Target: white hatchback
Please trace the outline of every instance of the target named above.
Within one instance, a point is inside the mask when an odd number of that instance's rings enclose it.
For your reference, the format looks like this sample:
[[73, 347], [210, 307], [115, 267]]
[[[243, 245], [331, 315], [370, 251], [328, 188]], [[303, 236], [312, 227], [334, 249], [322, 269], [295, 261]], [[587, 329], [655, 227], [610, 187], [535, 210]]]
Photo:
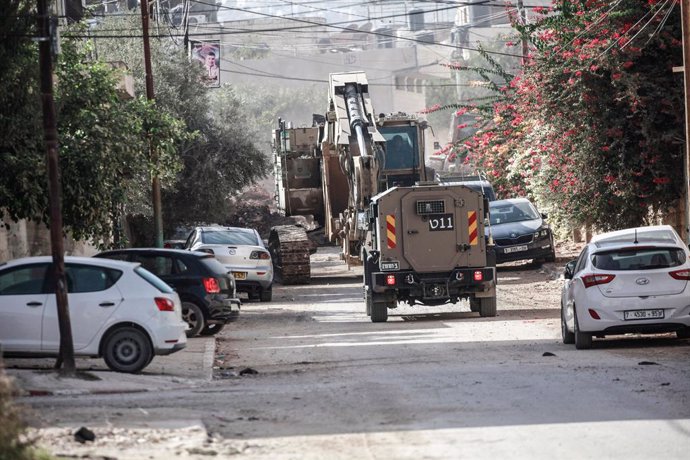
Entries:
[[[65, 271], [68, 288], [68, 304], [75, 356], [103, 357], [109, 368], [121, 372], [139, 372], [150, 363], [155, 355], [166, 355], [182, 349], [186, 346], [186, 323], [182, 320], [180, 298], [170, 287], [138, 264], [113, 260], [77, 257], [65, 257]], [[0, 265], [0, 348], [6, 356], [57, 356], [60, 344], [55, 286], [52, 274], [52, 257], [30, 257], [14, 260]]]
[[568, 263], [565, 268], [565, 282], [561, 297], [561, 326], [563, 343], [574, 344], [579, 349], [591, 348], [593, 336], [599, 337], [630, 333], [654, 333], [675, 332], [679, 338], [690, 338], [690, 251], [672, 227], [664, 225], [626, 229], [596, 236], [586, 245], [577, 259]]
[[235, 227], [208, 226], [210, 227], [196, 227], [187, 238], [184, 249], [212, 254], [235, 277], [237, 291], [247, 293], [250, 299], [259, 299], [263, 301], [272, 301], [273, 270], [272, 259], [259, 234], [255, 229]]

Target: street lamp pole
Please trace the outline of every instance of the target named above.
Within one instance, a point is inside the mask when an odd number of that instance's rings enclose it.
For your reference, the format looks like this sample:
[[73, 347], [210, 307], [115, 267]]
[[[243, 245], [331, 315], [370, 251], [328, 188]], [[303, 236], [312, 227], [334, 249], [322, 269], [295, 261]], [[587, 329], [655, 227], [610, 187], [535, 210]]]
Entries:
[[683, 57], [684, 91], [685, 113], [685, 155], [684, 178], [685, 210], [684, 229], [686, 242], [690, 243], [690, 207], [689, 203], [690, 197], [690, 75], [688, 75], [688, 69], [690, 69], [690, 0], [681, 0]]

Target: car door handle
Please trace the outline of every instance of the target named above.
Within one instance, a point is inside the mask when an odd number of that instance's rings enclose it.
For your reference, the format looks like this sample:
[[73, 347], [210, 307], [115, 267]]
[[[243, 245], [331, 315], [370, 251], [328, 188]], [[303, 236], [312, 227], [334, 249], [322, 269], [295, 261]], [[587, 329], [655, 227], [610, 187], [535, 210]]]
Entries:
[[25, 305], [32, 307], [37, 307], [43, 305], [41, 302], [33, 301], [31, 302], [29, 302]]
[[110, 307], [115, 305], [115, 303], [113, 302], [103, 302], [99, 304], [99, 306], [104, 307]]

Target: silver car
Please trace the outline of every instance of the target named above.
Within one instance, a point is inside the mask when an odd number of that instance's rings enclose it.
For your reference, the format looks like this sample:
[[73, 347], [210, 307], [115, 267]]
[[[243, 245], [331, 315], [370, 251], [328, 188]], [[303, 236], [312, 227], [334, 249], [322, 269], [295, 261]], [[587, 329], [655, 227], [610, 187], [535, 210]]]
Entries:
[[205, 252], [211, 254], [235, 276], [237, 292], [247, 292], [249, 299], [258, 299], [269, 302], [272, 298], [273, 268], [271, 257], [256, 229], [235, 227], [208, 226], [210, 227], [196, 227], [190, 234], [185, 243], [185, 249]]

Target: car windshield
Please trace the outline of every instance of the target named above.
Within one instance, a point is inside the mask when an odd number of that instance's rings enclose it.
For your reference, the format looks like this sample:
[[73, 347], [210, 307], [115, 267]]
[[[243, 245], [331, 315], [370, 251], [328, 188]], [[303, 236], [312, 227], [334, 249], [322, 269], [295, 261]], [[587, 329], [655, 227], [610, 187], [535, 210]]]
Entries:
[[679, 248], [649, 247], [637, 247], [635, 248], [625, 248], [600, 252], [591, 255], [593, 265], [596, 268], [604, 270], [637, 270], [667, 268], [679, 266], [685, 263], [686, 257], [684, 250]]
[[490, 223], [494, 225], [524, 221], [539, 219], [540, 216], [534, 207], [529, 202], [523, 201], [518, 202], [494, 202], [490, 203]]
[[252, 231], [223, 229], [225, 230], [221, 230], [203, 231], [201, 239], [203, 244], [221, 244], [244, 245], [251, 245], [255, 246], [260, 244], [259, 243], [256, 236]]

